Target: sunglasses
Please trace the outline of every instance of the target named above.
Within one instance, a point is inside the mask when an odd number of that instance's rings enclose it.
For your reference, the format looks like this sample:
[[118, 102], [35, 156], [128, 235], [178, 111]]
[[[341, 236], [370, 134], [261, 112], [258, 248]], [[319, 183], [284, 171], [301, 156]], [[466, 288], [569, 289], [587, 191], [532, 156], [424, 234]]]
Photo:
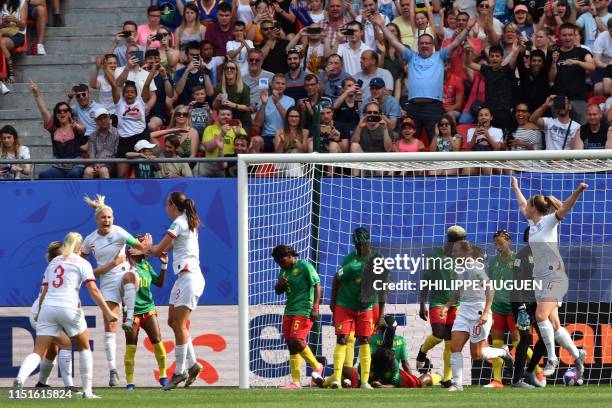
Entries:
[[164, 32], [160, 32], [162, 33], [158, 33], [160, 34], [164, 37], [166, 37], [170, 36], [170, 33]]
[[87, 96], [87, 93], [83, 92], [79, 92], [81, 93], [76, 93], [76, 97], [82, 97], [82, 98]]
[[247, 62], [252, 63], [257, 63], [262, 61], [261, 59], [253, 58], [247, 60], [249, 61]]
[[490, 8], [489, 4], [481, 4], [477, 7], [480, 8], [486, 9]]
[[236, 69], [236, 67], [234, 66], [227, 66], [223, 69], [228, 70], [230, 70], [235, 71]]
[[438, 126], [441, 127], [446, 127], [450, 125], [448, 122], [440, 122]]
[[187, 117], [189, 116], [189, 112], [176, 112], [175, 115], [177, 117]]
[[378, 111], [366, 111], [366, 114], [371, 114], [375, 115], [381, 113]]
[[273, 30], [273, 26], [270, 26], [266, 27], [262, 27], [262, 29], [260, 30], [265, 31], [269, 31]]
[[71, 111], [70, 110], [65, 108], [63, 109], [58, 109], [57, 112], [59, 114], [63, 113], [67, 113]]

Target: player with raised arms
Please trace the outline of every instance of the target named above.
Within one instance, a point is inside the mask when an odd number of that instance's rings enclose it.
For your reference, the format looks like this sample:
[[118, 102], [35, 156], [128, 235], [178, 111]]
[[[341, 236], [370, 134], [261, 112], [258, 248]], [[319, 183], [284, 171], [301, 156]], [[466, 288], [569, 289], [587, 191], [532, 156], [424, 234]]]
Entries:
[[577, 377], [582, 381], [586, 351], [577, 348], [567, 330], [561, 326], [558, 314], [558, 306], [567, 292], [569, 284], [568, 278], [564, 268], [563, 260], [559, 252], [557, 227], [559, 223], [573, 207], [584, 190], [588, 188], [587, 184], [581, 182], [576, 189], [563, 203], [554, 196], [534, 195], [528, 201], [521, 192], [516, 178], [512, 177], [511, 185], [515, 193], [521, 212], [530, 224], [529, 243], [534, 259], [533, 278], [541, 282], [543, 288], [535, 290], [535, 296], [537, 303], [535, 315], [540, 332], [547, 351], [547, 362], [543, 371], [544, 376], [549, 376], [553, 374], [558, 366], [559, 361], [555, 353], [555, 341], [562, 347], [566, 349], [575, 360]]
[[[155, 305], [151, 289], [152, 283], [161, 288], [165, 280], [168, 263], [168, 253], [162, 253], [159, 258], [161, 262], [161, 270], [158, 274], [140, 250], [129, 248], [128, 253], [130, 264], [139, 278], [139, 288], [137, 292], [135, 301], [133, 330], [125, 332], [126, 338], [126, 348], [124, 358], [124, 363], [127, 386], [128, 390], [135, 390], [134, 378], [135, 358], [140, 327], [144, 329], [153, 346], [155, 357], [158, 365], [160, 385], [165, 386], [168, 382], [166, 374], [166, 350], [161, 338], [161, 334]], [[139, 243], [144, 241], [145, 235], [137, 236]]]
[[196, 309], [198, 301], [204, 290], [205, 282], [200, 269], [198, 231], [201, 224], [194, 201], [186, 197], [182, 192], [175, 191], [170, 193], [166, 201], [166, 211], [172, 222], [166, 234], [157, 245], [153, 245], [151, 236], [147, 234], [145, 238], [146, 249], [145, 254], [159, 256], [173, 247], [173, 271], [177, 278], [171, 291], [169, 303], [168, 322], [175, 335], [175, 351], [176, 369], [172, 378], [163, 389], [168, 390], [175, 388], [184, 381], [186, 387], [190, 386], [197, 378], [203, 366], [197, 361], [187, 325], [192, 311]]
[[[455, 319], [459, 304], [453, 304], [446, 313], [444, 319], [440, 319], [440, 311], [452, 295], [454, 291], [441, 289], [430, 291], [426, 285], [419, 293], [420, 302], [419, 317], [426, 322], [429, 318], [432, 334], [427, 337], [419, 349], [416, 361], [417, 369], [422, 372], [429, 372], [431, 365], [427, 356], [427, 352], [444, 340], [444, 350], [443, 354], [444, 368], [441, 385], [447, 388], [451, 385], [452, 374], [450, 362], [451, 350], [451, 330]], [[462, 240], [466, 239], [466, 232], [463, 227], [456, 225], [447, 228], [447, 243], [442, 247], [434, 249], [428, 256], [430, 263], [422, 275], [422, 279], [431, 282], [442, 281], [449, 282], [454, 280], [454, 272], [452, 268], [445, 268], [445, 260], [452, 256], [453, 243]], [[427, 299], [429, 299], [429, 311], [426, 306]]]
[[92, 383], [93, 361], [89, 343], [89, 335], [83, 312], [80, 307], [79, 290], [84, 282], [91, 297], [102, 311], [105, 321], [116, 321], [117, 317], [108, 306], [96, 285], [92, 268], [89, 262], [80, 256], [83, 242], [82, 236], [75, 232], [69, 232], [63, 242], [62, 254], [51, 261], [46, 269], [39, 304], [39, 310], [34, 319], [37, 323], [34, 352], [26, 357], [22, 363], [17, 377], [14, 381], [14, 389], [21, 389], [27, 378], [38, 366], [42, 358], [53, 343], [63, 330], [76, 345], [80, 358], [80, 371], [84, 398], [100, 398], [92, 392]]
[[324, 367], [316, 359], [308, 345], [306, 339], [314, 321], [319, 319], [319, 303], [321, 296], [321, 290], [319, 277], [313, 265], [306, 260], [298, 259], [299, 254], [289, 245], [278, 245], [273, 250], [271, 254], [274, 260], [281, 268], [275, 287], [275, 293], [279, 295], [286, 293], [286, 303], [283, 318], [282, 332], [290, 353], [290, 367], [292, 382], [282, 388], [289, 389], [301, 389], [300, 380], [302, 358], [310, 365], [314, 373], [320, 376]]
[[[501, 357], [509, 366], [513, 362], [507, 348], [483, 347], [483, 341], [488, 337], [492, 324], [491, 307], [494, 295], [494, 290], [484, 285], [489, 279], [484, 270], [484, 253], [478, 248], [467, 241], [454, 242], [452, 252], [455, 262], [455, 275], [457, 281], [463, 281], [459, 290], [455, 292], [440, 311], [440, 318], [444, 319], [447, 312], [459, 299], [460, 307], [453, 324], [451, 335], [451, 356], [452, 384], [447, 390], [452, 391], [463, 391], [463, 357], [461, 352], [468, 339], [470, 342], [470, 353], [473, 360], [491, 359]], [[472, 285], [466, 285], [469, 281]], [[474, 283], [480, 286], [475, 287]]]
[[[82, 255], [86, 258], [91, 254], [96, 262], [96, 267], [93, 271], [95, 276], [100, 277], [100, 289], [109, 307], [115, 315], [119, 313], [119, 306], [124, 302], [128, 316], [122, 326], [125, 331], [132, 331], [135, 299], [138, 283], [137, 276], [131, 272], [130, 266], [126, 259], [125, 250], [126, 245], [140, 249], [145, 249], [135, 238], [122, 228], [114, 224], [114, 216], [113, 209], [105, 203], [105, 197], [97, 194], [95, 200], [85, 196], [84, 201], [95, 210], [95, 220], [98, 228], [86, 237], [83, 244]], [[116, 366], [116, 322], [104, 321], [104, 347], [110, 373], [109, 386], [113, 387], [119, 385], [119, 378]]]

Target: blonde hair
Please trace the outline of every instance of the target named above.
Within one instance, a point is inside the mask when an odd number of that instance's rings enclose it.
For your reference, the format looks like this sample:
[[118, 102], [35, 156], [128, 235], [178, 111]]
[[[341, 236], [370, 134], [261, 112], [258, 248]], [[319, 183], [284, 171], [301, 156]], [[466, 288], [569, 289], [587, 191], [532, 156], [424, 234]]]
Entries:
[[240, 94], [243, 92], [244, 86], [240, 70], [240, 66], [237, 61], [233, 60], [228, 60], [223, 64], [222, 69], [221, 87], [222, 93], [227, 93], [227, 83], [225, 73], [225, 68], [228, 63], [232, 63], [236, 68], [236, 73], [235, 84], [237, 93]]
[[107, 209], [111, 211], [112, 214], [114, 212], [113, 211], [111, 207], [105, 204], [105, 196], [104, 196], [97, 194], [95, 200], [92, 200], [89, 196], [85, 195], [84, 197], [84, 201], [91, 207], [95, 209], [95, 215], [97, 216], [102, 210]]
[[562, 205], [562, 202], [554, 196], [551, 195], [547, 196], [541, 195], [537, 195], [530, 198], [529, 202], [540, 214], [545, 215], [549, 214], [556, 211], [560, 209]]
[[69, 255], [75, 254], [79, 255], [81, 251], [83, 242], [83, 237], [77, 232], [69, 232], [65, 237], [63, 242], [62, 255], [66, 257], [71, 256]]
[[168, 128], [172, 128], [176, 127], [176, 114], [179, 110], [183, 109], [187, 109], [188, 113], [187, 120], [187, 125], [190, 129], [192, 126], [192, 122], [191, 117], [190, 110], [189, 106], [181, 104], [176, 106], [172, 112], [170, 122], [168, 126]]
[[54, 241], [50, 243], [49, 243], [46, 254], [45, 255], [45, 259], [49, 262], [56, 257], [62, 254], [62, 246], [63, 246], [62, 242], [58, 241]]

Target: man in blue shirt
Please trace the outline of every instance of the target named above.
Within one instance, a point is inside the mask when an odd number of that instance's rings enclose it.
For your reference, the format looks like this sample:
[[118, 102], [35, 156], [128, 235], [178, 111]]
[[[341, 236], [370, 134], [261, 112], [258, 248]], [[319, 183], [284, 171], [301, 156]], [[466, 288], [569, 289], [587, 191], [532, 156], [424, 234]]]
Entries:
[[450, 58], [453, 50], [465, 40], [469, 31], [474, 26], [475, 21], [470, 22], [467, 26], [449, 45], [438, 52], [434, 51], [434, 41], [431, 35], [423, 34], [418, 39], [418, 53], [412, 50], [404, 45], [389, 31], [380, 15], [371, 16], [372, 23], [381, 28], [390, 45], [397, 49], [402, 55], [402, 60], [408, 64], [408, 88], [409, 92], [408, 103], [405, 107], [408, 115], [415, 121], [417, 128], [417, 136], [424, 127], [430, 142], [434, 135], [434, 126], [445, 112], [442, 106], [445, 62]]
[[[283, 129], [286, 115], [286, 110], [295, 105], [295, 101], [284, 94], [287, 80], [285, 74], [280, 73], [273, 75], [270, 94], [267, 90], [261, 90], [261, 102], [260, 107], [255, 117], [254, 126], [261, 128], [261, 135], [264, 145], [263, 152], [273, 152], [273, 140], [276, 134], [277, 129]], [[258, 136], [253, 138], [260, 138]]]

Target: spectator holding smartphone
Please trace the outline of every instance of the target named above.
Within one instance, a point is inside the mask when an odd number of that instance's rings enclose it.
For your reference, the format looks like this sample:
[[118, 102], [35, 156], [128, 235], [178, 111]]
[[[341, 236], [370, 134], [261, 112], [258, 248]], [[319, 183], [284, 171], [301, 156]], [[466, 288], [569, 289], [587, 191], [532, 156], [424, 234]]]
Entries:
[[[144, 85], [149, 74], [144, 68], [146, 56], [159, 55], [159, 51], [155, 50], [147, 50], [145, 54], [140, 51], [134, 46], [128, 46], [126, 57], [128, 58], [128, 62], [126, 66], [117, 68], [114, 72], [114, 76], [116, 83], [119, 88], [123, 87], [124, 83], [128, 81], [135, 83], [137, 90], [138, 96], [142, 96]], [[150, 98], [149, 97], [148, 110], [149, 110], [155, 105], [157, 97], [156, 94], [157, 88], [154, 81], [151, 81], [148, 87]]]
[[269, 20], [267, 20], [262, 23], [262, 30], [264, 38], [264, 42], [262, 48], [262, 52], [264, 56], [263, 69], [275, 73], [286, 73], [289, 69], [287, 64], [286, 53], [287, 46], [289, 42], [281, 37], [283, 36], [281, 30], [280, 23]]
[[6, 63], [7, 73], [7, 83], [15, 83], [15, 78], [14, 67], [12, 57], [12, 53], [15, 48], [23, 46], [25, 42], [25, 37], [27, 29], [27, 24], [28, 4], [26, 0], [13, 0], [9, 1], [3, 1], [0, 5], [1, 6], [0, 13], [1, 23], [0, 50], [4, 55]]
[[[241, 72], [244, 83], [250, 88], [250, 100], [251, 112], [257, 112], [259, 109], [261, 86], [260, 88], [260, 83], [263, 78], [266, 82], [270, 83], [274, 74], [268, 71], [262, 70], [263, 58], [264, 60], [263, 53], [259, 48], [253, 48], [248, 51], [247, 57], [248, 67], [248, 72]], [[266, 85], [264, 89], [268, 90], [268, 85]]]
[[[7, 160], [30, 160], [30, 153], [28, 148], [20, 143], [18, 134], [15, 128], [10, 125], [5, 125], [0, 130], [0, 158]], [[29, 176], [31, 173], [31, 164], [13, 164], [0, 167], [0, 179], [19, 179], [23, 176]]]
[[[89, 158], [112, 158], [116, 157], [119, 140], [119, 135], [117, 129], [112, 126], [110, 114], [104, 107], [95, 110], [94, 114], [97, 130], [89, 137], [88, 148]], [[84, 170], [83, 178], [90, 179], [94, 178], [109, 179], [114, 171], [114, 166], [110, 164], [97, 163], [92, 165], [87, 165]]]
[[[301, 29], [297, 35], [293, 37], [287, 46], [287, 52], [289, 57], [289, 51], [294, 49], [298, 51], [299, 61], [302, 70], [307, 71], [318, 76], [320, 69], [325, 66], [325, 47], [323, 42], [324, 34], [322, 27], [318, 24], [314, 24]], [[304, 45], [304, 37], [307, 41]]]
[[354, 19], [363, 25], [364, 37], [364, 43], [372, 49], [376, 49], [376, 41], [382, 41], [384, 37], [381, 30], [369, 21], [370, 16], [374, 16], [380, 14], [383, 20], [385, 25], [389, 24], [390, 22], [389, 18], [385, 15], [380, 13], [377, 1], [375, 0], [363, 0], [361, 7], [361, 14]]
[[140, 45], [147, 45], [151, 48], [158, 48], [160, 44], [158, 39], [153, 40], [153, 37], [155, 37], [160, 26], [161, 18], [161, 11], [159, 7], [155, 5], [152, 5], [147, 8], [147, 15], [148, 23], [146, 24], [139, 25], [137, 29], [137, 43]]
[[[193, 177], [192, 171], [188, 163], [180, 162], [182, 163], [160, 163], [160, 172], [162, 177], [167, 178]], [[175, 134], [170, 134], [164, 137], [164, 143], [163, 154], [165, 158], [174, 158], [178, 157], [177, 152], [180, 146], [180, 142], [179, 137]]]
[[361, 93], [361, 89], [357, 82], [352, 78], [348, 78], [343, 81], [343, 92], [336, 100], [333, 105], [334, 111], [334, 121], [336, 128], [340, 131], [341, 141], [340, 145], [343, 152], [348, 152], [349, 142], [354, 132], [360, 121], [361, 103], [362, 98]]
[[[542, 130], [544, 134], [545, 150], [567, 150], [572, 148], [575, 136], [580, 127], [580, 123], [573, 120], [570, 115], [572, 104], [568, 97], [564, 95], [550, 95], [543, 105], [542, 105], [531, 114], [530, 121], [536, 125], [538, 129]], [[543, 117], [544, 113], [550, 110], [554, 117]]]
[[[361, 89], [363, 84], [369, 84], [373, 78], [378, 77], [383, 79], [385, 86], [385, 91], [392, 96], [394, 88], [394, 80], [390, 72], [383, 68], [379, 68], [379, 54], [373, 50], [368, 50], [361, 53], [360, 64], [361, 70], [354, 75], [354, 79], [358, 81]], [[364, 100], [369, 100], [371, 96], [369, 91], [369, 87], [365, 86], [362, 90]]]
[[[334, 121], [334, 111], [330, 98], [323, 98], [320, 103], [321, 113], [320, 128], [319, 126], [320, 143], [318, 147], [315, 144], [315, 133], [311, 131], [308, 143], [308, 152], [316, 151], [319, 153], [342, 153], [343, 149], [340, 144], [343, 143], [340, 132], [335, 126]], [[347, 140], [344, 144], [348, 144]]]
[[174, 96], [174, 91], [173, 84], [165, 66], [161, 64], [160, 54], [158, 49], [152, 49], [146, 51], [144, 70], [148, 73], [155, 67], [158, 72], [154, 75], [153, 82], [156, 88], [155, 95], [155, 104], [148, 104], [147, 119], [148, 127], [150, 131], [156, 130], [163, 126], [167, 125], [169, 120], [167, 112], [171, 105], [170, 102]]
[[115, 113], [115, 106], [112, 95], [112, 88], [104, 76], [104, 70], [109, 69], [114, 74], [114, 73], [118, 66], [118, 60], [115, 54], [105, 54], [107, 55], [97, 57], [95, 65], [96, 67], [90, 78], [89, 86], [93, 89], [99, 90], [98, 95], [98, 102], [108, 111], [114, 127], [117, 123], [117, 117]]
[[[107, 52], [110, 54], [114, 53], [118, 61], [118, 66], [122, 67], [126, 65], [129, 58], [127, 51], [128, 46], [136, 46], [138, 50], [144, 52], [146, 46], [137, 44], [137, 24], [130, 20], [126, 20], [122, 26], [122, 31], [116, 34], [111, 49]], [[122, 40], [123, 44], [119, 45]]]
[[[326, 48], [326, 55], [329, 56], [336, 53], [341, 56], [343, 63], [343, 70], [347, 73], [352, 76], [356, 74], [361, 70], [360, 61], [362, 53], [368, 50], [372, 50], [372, 48], [362, 42], [363, 25], [355, 20], [346, 25], [346, 28], [342, 29], [338, 35], [336, 43], [329, 43], [329, 48]], [[343, 42], [345, 38], [347, 42]]]
[[200, 44], [194, 41], [188, 44], [187, 49], [187, 54], [188, 62], [187, 66], [176, 71], [174, 79], [176, 93], [178, 97], [176, 103], [183, 105], [188, 105], [191, 100], [193, 87], [198, 86], [204, 86], [207, 96], [212, 96], [214, 92], [211, 80], [211, 71], [203, 65], [200, 54]]

